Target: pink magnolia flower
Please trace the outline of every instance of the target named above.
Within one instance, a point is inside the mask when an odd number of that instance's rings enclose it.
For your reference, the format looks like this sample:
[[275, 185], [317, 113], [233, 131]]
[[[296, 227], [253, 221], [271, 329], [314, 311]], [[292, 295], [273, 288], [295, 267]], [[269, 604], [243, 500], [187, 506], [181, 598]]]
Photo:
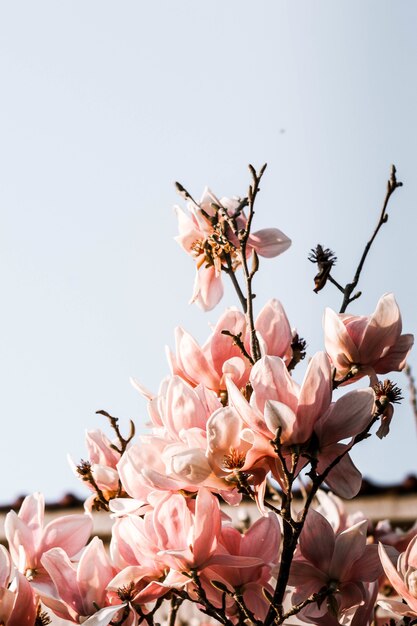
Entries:
[[166, 566], [179, 572], [195, 570], [201, 570], [211, 562], [216, 551], [218, 540], [221, 530], [221, 514], [218, 500], [207, 490], [203, 488], [199, 490], [195, 500], [190, 500], [179, 494], [173, 494], [161, 500], [154, 509], [153, 522], [156, 536], [160, 547], [159, 558]]
[[178, 573], [195, 571], [199, 572], [208, 567], [219, 565], [234, 567], [248, 567], [257, 566], [262, 563], [259, 558], [250, 556], [242, 557], [227, 553], [219, 544], [219, 539], [222, 529], [222, 517], [218, 499], [205, 488], [200, 488], [195, 499], [187, 498], [180, 494], [169, 494], [158, 501], [155, 506], [153, 513], [153, 524], [159, 548], [156, 559], [165, 566]]
[[[214, 393], [200, 385], [193, 388], [178, 376], [174, 376], [164, 382], [161, 388], [159, 397], [150, 399], [151, 415], [154, 426], [152, 434], [139, 437], [139, 443], [131, 446], [124, 454], [117, 466], [122, 484], [127, 493], [137, 501], [136, 509], [146, 503], [155, 491], [176, 492], [183, 490], [194, 493], [202, 486], [222, 495], [227, 500], [236, 503], [241, 499], [234, 486], [215, 475], [206, 457], [206, 426], [209, 416], [222, 405]], [[123, 499], [112, 502], [112, 510], [126, 513], [132, 510], [129, 501]]]
[[[240, 203], [239, 199], [223, 198], [219, 201], [210, 190], [205, 188], [199, 205], [192, 202], [188, 202], [188, 212], [176, 206], [179, 229], [179, 235], [176, 239], [183, 249], [196, 259], [197, 270], [192, 301], [197, 303], [204, 310], [209, 310], [218, 304], [223, 294], [223, 288], [221, 276], [222, 267], [229, 265], [234, 271], [241, 262], [238, 240], [228, 225], [224, 215], [212, 206], [222, 207], [228, 216], [232, 216]], [[266, 257], [273, 257], [282, 253], [290, 246], [291, 240], [275, 227], [258, 231], [249, 236], [247, 248], [248, 256], [255, 250], [260, 255]], [[239, 229], [245, 228], [247, 221], [242, 211], [236, 222]]]
[[369, 316], [356, 316], [348, 314], [339, 315], [330, 309], [326, 309], [324, 317], [324, 324], [325, 346], [339, 377], [344, 378], [352, 369], [358, 372], [349, 381], [356, 379], [368, 374], [375, 380], [375, 374], [383, 374], [393, 371], [401, 371], [404, 367], [407, 356], [413, 344], [414, 338], [411, 334], [402, 335], [402, 326], [401, 315], [393, 294], [386, 294], [381, 297], [373, 314]]
[[[164, 560], [158, 556], [163, 546], [155, 529], [154, 518], [154, 510], [150, 510], [142, 517], [132, 515], [117, 519], [113, 527], [110, 548], [112, 560], [120, 571], [108, 585], [109, 590], [115, 592], [121, 588], [130, 589], [131, 601], [140, 604], [149, 603], [166, 594], [170, 587], [184, 586], [184, 577], [170, 574]], [[166, 500], [166, 495], [161, 495], [154, 503]]]
[[[339, 441], [357, 435], [370, 423], [376, 395], [371, 389], [353, 391], [332, 403], [332, 380], [330, 363], [325, 353], [317, 353], [311, 360], [301, 387], [293, 380], [281, 358], [266, 356], [259, 360], [252, 369], [250, 380], [253, 391], [249, 403], [230, 379], [227, 383], [230, 407], [213, 414], [208, 423], [208, 457], [213, 468], [217, 466], [224, 472], [231, 457], [239, 464], [233, 465], [246, 473], [263, 462], [267, 463], [275, 478], [282, 484], [282, 470], [271, 442], [279, 430], [283, 454], [290, 454], [292, 446], [302, 446], [305, 451], [318, 458], [318, 471], [322, 473], [341, 453], [347, 451], [342, 459], [327, 476], [326, 482], [334, 492], [343, 497], [353, 497], [360, 487], [361, 476], [347, 454], [348, 446]], [[297, 471], [301, 470], [307, 461], [304, 457], [298, 462]]]
[[210, 421], [210, 450], [214, 452], [218, 445], [223, 451], [228, 447], [236, 449], [236, 435], [242, 440], [240, 452], [246, 447], [245, 463], [242, 467], [244, 471], [257, 464], [262, 459], [267, 459], [277, 480], [281, 479], [279, 465], [276, 461], [276, 454], [271, 443], [280, 428], [282, 445], [288, 450], [290, 446], [308, 443], [313, 433], [315, 423], [330, 406], [332, 389], [330, 365], [327, 356], [323, 353], [318, 353], [312, 358], [301, 386], [297, 384], [289, 374], [284, 362], [278, 357], [266, 356], [259, 360], [252, 369], [249, 380], [253, 391], [249, 403], [231, 380], [227, 381], [229, 402], [245, 427], [240, 426], [238, 436], [235, 428], [228, 430], [227, 421], [223, 423], [213, 416]]
[[11, 560], [6, 548], [0, 545], [0, 624], [7, 626], [33, 626], [35, 622], [38, 602], [32, 589], [28, 581], [21, 573], [17, 571], [13, 574], [13, 568]]
[[[219, 540], [219, 544], [227, 554], [245, 558], [258, 558], [260, 562], [256, 565], [247, 567], [232, 567], [225, 565], [215, 565], [205, 570], [202, 577], [203, 582], [207, 581], [206, 589], [209, 595], [210, 591], [215, 605], [221, 605], [221, 592], [214, 592], [210, 581], [215, 580], [220, 582], [231, 591], [237, 590], [242, 594], [245, 604], [254, 614], [258, 619], [263, 620], [268, 612], [269, 604], [263, 593], [264, 588], [272, 595], [274, 591], [270, 583], [272, 574], [278, 563], [280, 550], [281, 534], [278, 518], [275, 514], [270, 513], [259, 519], [243, 534], [230, 525], [224, 525]], [[231, 606], [228, 611], [229, 617], [236, 612], [236, 607]]]
[[43, 495], [38, 493], [25, 497], [18, 514], [11, 510], [7, 515], [5, 522], [5, 534], [9, 544], [10, 553], [17, 568], [30, 579], [42, 580], [44, 573], [41, 563], [42, 555], [51, 548], [59, 547], [66, 551], [70, 556], [76, 555], [85, 545], [92, 531], [92, 520], [90, 516], [81, 514], [69, 515], [56, 518], [44, 526], [44, 509], [45, 505]]
[[[250, 361], [243, 356], [241, 351], [234, 343], [231, 337], [221, 332], [226, 330], [233, 335], [241, 337], [248, 353], [250, 353], [250, 340], [248, 332], [246, 316], [236, 309], [230, 308], [221, 316], [213, 330], [212, 334], [202, 347], [185, 331], [181, 328], [177, 328], [175, 333], [176, 345], [176, 353], [167, 352], [169, 362], [173, 374], [177, 374], [194, 386], [200, 383], [219, 394], [226, 389], [225, 378], [230, 377], [238, 387], [242, 387], [247, 383], [251, 367]], [[280, 302], [274, 299], [268, 302], [261, 310], [255, 322], [262, 353], [282, 357], [287, 365], [292, 356], [291, 344], [292, 340], [292, 332], [285, 312]]]
[[[104, 608], [110, 604], [107, 594], [107, 586], [114, 577], [116, 572], [110, 562], [102, 541], [95, 537], [84, 550], [78, 563], [73, 563], [62, 548], [53, 548], [44, 554], [41, 561], [43, 566], [49, 575], [54, 587], [45, 587], [41, 592], [42, 600], [58, 617], [77, 623], [89, 623], [85, 620], [97, 612], [97, 607]], [[109, 616], [109, 621], [102, 624], [108, 624], [111, 618]]]
[[[399, 616], [417, 617], [417, 534], [410, 542], [405, 552], [402, 552], [398, 558], [397, 567], [394, 566], [383, 545], [379, 543], [379, 554], [386, 575], [394, 588], [400, 596], [399, 600], [386, 599], [379, 601], [379, 605]], [[406, 603], [402, 602], [401, 597]]]
[[[299, 617], [310, 623], [318, 618], [325, 617], [328, 612], [343, 623], [342, 617], [365, 605], [368, 596], [365, 583], [376, 581], [382, 570], [376, 545], [366, 545], [366, 521], [360, 522], [342, 532], [335, 535], [331, 526], [323, 516], [311, 509], [308, 514], [299, 542], [299, 552], [292, 564], [289, 583], [295, 590], [292, 600], [295, 605], [326, 587], [332, 592], [320, 605], [312, 604], [305, 608]], [[323, 624], [328, 624], [324, 619]]]

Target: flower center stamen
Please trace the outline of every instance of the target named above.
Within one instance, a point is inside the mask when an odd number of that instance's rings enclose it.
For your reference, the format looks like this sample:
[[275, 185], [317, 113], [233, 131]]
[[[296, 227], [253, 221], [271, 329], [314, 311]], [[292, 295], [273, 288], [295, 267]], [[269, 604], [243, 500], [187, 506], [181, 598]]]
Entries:
[[239, 451], [232, 447], [229, 454], [224, 456], [224, 467], [229, 470], [240, 469], [244, 466], [245, 462], [245, 454]]

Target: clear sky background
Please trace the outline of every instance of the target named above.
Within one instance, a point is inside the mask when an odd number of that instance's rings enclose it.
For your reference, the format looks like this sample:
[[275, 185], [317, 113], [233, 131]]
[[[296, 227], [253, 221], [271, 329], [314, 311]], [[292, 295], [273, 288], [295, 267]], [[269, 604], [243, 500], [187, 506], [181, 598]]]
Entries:
[[[95, 411], [102, 408], [126, 420], [133, 417], [139, 429], [147, 420], [145, 404], [128, 382], [133, 375], [154, 391], [168, 371], [163, 345], [173, 345], [174, 326], [181, 325], [203, 341], [224, 307], [236, 302], [230, 289], [217, 309], [207, 314], [189, 304], [195, 267], [173, 240], [177, 229], [172, 207], [177, 200], [172, 181], [180, 180], [197, 198], [207, 183], [219, 195], [244, 195], [248, 182], [247, 164], [268, 162], [254, 227], [277, 226], [293, 239], [293, 247], [281, 257], [263, 262], [255, 289], [257, 309], [271, 296], [282, 300], [291, 322], [308, 341], [310, 355], [322, 348], [321, 316], [326, 305], [339, 309], [341, 295], [330, 286], [317, 295], [312, 292], [315, 267], [306, 260], [309, 250], [319, 242], [334, 249], [339, 259], [335, 277], [341, 282], [350, 281], [365, 243], [376, 224], [391, 163], [395, 163], [404, 186], [392, 199], [389, 222], [378, 237], [362, 276], [363, 297], [351, 306], [352, 313], [370, 314], [381, 294], [393, 290], [402, 309], [405, 332], [416, 332], [417, 120], [417, 3], [380, 0], [250, 1], [245, 0], [67, 1], [18, 1], [0, 4], [0, 140], [1, 420], [0, 455], [2, 466], [0, 502], [8, 502], [20, 494], [41, 489], [51, 501], [66, 492], [86, 493], [68, 468], [66, 453], [77, 460], [84, 455], [84, 430], [108, 425]], [[416, 470], [416, 426], [406, 401], [396, 412], [390, 438], [362, 443], [355, 457], [364, 475], [382, 482], [397, 482]], [[407, 382], [401, 376], [395, 377], [405, 390]], [[417, 373], [417, 357], [409, 359]]]

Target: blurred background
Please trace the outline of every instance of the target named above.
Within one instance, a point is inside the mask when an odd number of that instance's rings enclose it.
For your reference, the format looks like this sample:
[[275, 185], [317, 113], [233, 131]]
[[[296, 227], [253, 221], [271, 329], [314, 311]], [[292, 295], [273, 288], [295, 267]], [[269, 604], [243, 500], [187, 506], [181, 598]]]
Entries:
[[[163, 346], [173, 346], [174, 326], [181, 325], [203, 342], [223, 308], [236, 303], [231, 287], [218, 308], [207, 314], [189, 304], [195, 266], [174, 241], [178, 226], [171, 206], [179, 201], [172, 182], [179, 180], [198, 198], [206, 184], [219, 196], [245, 195], [249, 179], [247, 164], [269, 163], [258, 200], [254, 229], [275, 225], [294, 240], [291, 249], [279, 258], [263, 261], [255, 286], [257, 309], [271, 296], [281, 299], [291, 323], [308, 342], [308, 355], [323, 348], [321, 323], [324, 306], [340, 308], [341, 296], [331, 284], [318, 294], [313, 293], [315, 268], [306, 258], [317, 242], [334, 250], [339, 260], [334, 275], [343, 285], [351, 279], [365, 244], [376, 225], [392, 162], [405, 186], [391, 198], [388, 224], [384, 226], [368, 258], [360, 285], [364, 295], [350, 306], [350, 312], [370, 315], [382, 293], [394, 291], [403, 315], [404, 332], [416, 332], [417, 123], [416, 36], [417, 5], [411, 1], [373, 0], [306, 1], [190, 0], [61, 2], [20, 0], [0, 6], [0, 141], [1, 421], [0, 454], [3, 469], [0, 502], [9, 502], [20, 494], [40, 490], [52, 501], [68, 491], [86, 493], [68, 467], [67, 452], [77, 461], [85, 455], [84, 430], [107, 426], [105, 418], [94, 414], [100, 408], [120, 417], [122, 426], [132, 417], [142, 433], [147, 421], [146, 404], [128, 382], [133, 375], [154, 392], [168, 371]], [[416, 471], [416, 425], [408, 402], [407, 381], [402, 374], [394, 377], [407, 397], [395, 413], [390, 436], [382, 441], [375, 437], [358, 447], [354, 456], [363, 474], [376, 482], [393, 483]], [[417, 358], [412, 354], [409, 363], [417, 369]]]

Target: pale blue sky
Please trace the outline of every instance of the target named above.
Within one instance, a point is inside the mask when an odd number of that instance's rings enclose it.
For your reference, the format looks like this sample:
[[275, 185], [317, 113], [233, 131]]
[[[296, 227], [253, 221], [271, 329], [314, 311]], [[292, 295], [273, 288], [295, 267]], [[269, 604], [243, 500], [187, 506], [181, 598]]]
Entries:
[[[416, 263], [417, 155], [416, 4], [410, 1], [332, 1], [162, 0], [153, 2], [65, 1], [21, 0], [0, 5], [0, 249], [2, 356], [0, 360], [2, 432], [0, 443], [3, 472], [0, 501], [9, 501], [19, 494], [41, 489], [50, 500], [69, 490], [85, 493], [67, 467], [67, 451], [77, 460], [84, 455], [84, 431], [104, 424], [94, 411], [103, 408], [116, 415], [134, 418], [138, 426], [147, 421], [145, 405], [128, 383], [132, 374], [154, 391], [167, 371], [163, 345], [173, 343], [173, 329], [179, 323], [202, 340], [224, 307], [234, 302], [231, 290], [216, 311], [206, 314], [188, 305], [194, 273], [193, 264], [175, 244], [176, 222], [171, 207], [177, 200], [172, 182], [179, 179], [198, 197], [206, 183], [219, 195], [245, 194], [248, 178], [246, 164], [268, 162], [255, 227], [278, 226], [293, 239], [293, 246], [284, 256], [264, 263], [256, 287], [258, 308], [271, 296], [282, 300], [291, 322], [309, 342], [309, 355], [322, 348], [321, 316], [325, 305], [340, 307], [339, 294], [329, 287], [318, 296], [311, 291], [314, 268], [306, 259], [309, 249], [319, 242], [334, 249], [339, 257], [337, 276], [341, 282], [350, 279], [365, 242], [376, 221], [392, 161], [405, 185], [393, 198], [389, 221], [372, 250], [361, 284], [365, 294], [350, 310], [364, 315], [372, 312], [381, 293], [394, 291], [403, 313], [405, 331], [417, 331], [415, 276]], [[363, 443], [356, 457], [364, 474], [376, 480], [393, 482], [416, 470], [416, 428], [406, 402], [396, 413], [391, 438]]]

